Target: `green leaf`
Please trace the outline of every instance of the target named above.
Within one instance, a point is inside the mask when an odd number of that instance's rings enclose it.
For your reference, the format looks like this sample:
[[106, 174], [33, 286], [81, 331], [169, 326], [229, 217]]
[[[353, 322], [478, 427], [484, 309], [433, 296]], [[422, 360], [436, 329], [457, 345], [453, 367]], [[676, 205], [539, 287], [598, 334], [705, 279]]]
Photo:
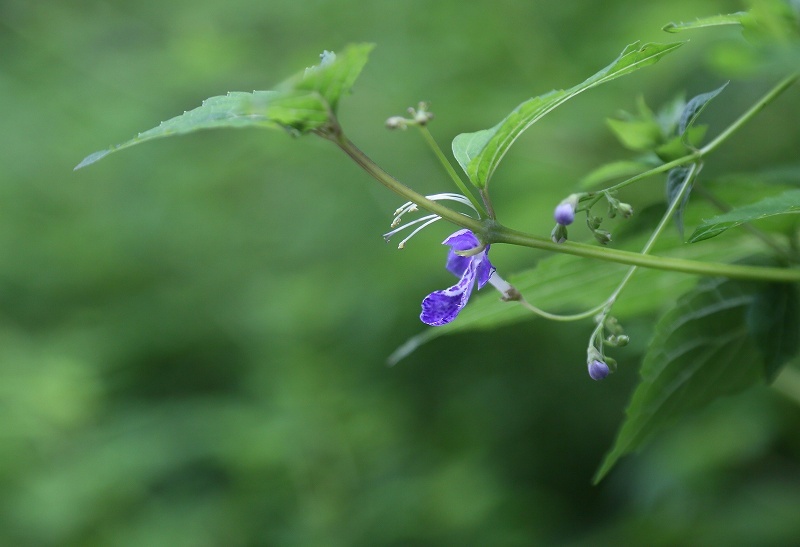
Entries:
[[588, 189], [609, 181], [620, 178], [633, 176], [650, 169], [652, 165], [639, 161], [625, 161], [623, 160], [601, 165], [583, 177], [579, 183], [580, 189]]
[[704, 280], [693, 290], [679, 299], [676, 306], [658, 322], [653, 340], [641, 369], [641, 380], [626, 411], [626, 417], [613, 447], [606, 456], [593, 481], [598, 483], [622, 456], [640, 449], [653, 435], [720, 397], [738, 392], [756, 383], [764, 377], [763, 362], [760, 351], [747, 326], [746, 316], [755, 299], [754, 290], [758, 285], [714, 278]]
[[302, 91], [318, 93], [329, 106], [335, 114], [341, 97], [349, 92], [367, 62], [369, 54], [375, 45], [370, 43], [348, 45], [343, 51], [335, 55], [331, 52], [323, 52], [321, 65], [311, 67], [280, 84], [277, 89], [283, 92], [291, 92]]
[[747, 313], [747, 325], [764, 359], [765, 377], [770, 382], [776, 377], [782, 366], [800, 351], [800, 304], [797, 286], [792, 284], [775, 283], [766, 285], [757, 294]]
[[676, 33], [687, 30], [720, 26], [741, 25], [743, 17], [747, 15], [745, 11], [724, 15], [717, 15], [698, 19], [692, 22], [670, 23], [664, 26], [661, 30], [672, 33]]
[[690, 244], [714, 237], [727, 230], [747, 222], [778, 215], [800, 213], [800, 189], [791, 189], [782, 194], [765, 198], [760, 201], [733, 210], [705, 221], [697, 228], [689, 239]]
[[582, 92], [655, 63], [665, 55], [681, 46], [682, 43], [661, 44], [651, 43], [641, 45], [637, 42], [628, 46], [615, 61], [583, 82], [566, 90], [555, 90], [521, 103], [506, 118], [490, 129], [458, 135], [451, 144], [455, 156], [472, 183], [481, 188], [485, 187], [500, 162], [514, 141], [531, 125], [568, 100]]
[[[558, 254], [542, 259], [536, 267], [506, 278], [532, 303], [553, 313], [571, 313], [583, 311], [603, 302], [616, 288], [628, 267], [624, 265], [595, 261], [567, 255]], [[474, 294], [466, 308], [459, 314], [457, 320], [444, 326], [428, 328], [399, 347], [387, 360], [392, 365], [405, 358], [422, 345], [441, 336], [477, 330], [487, 330], [537, 317], [516, 303], [500, 301], [498, 293], [485, 289], [478, 294]], [[614, 315], [622, 320], [659, 310], [667, 302], [672, 301], [675, 295], [690, 289], [697, 278], [684, 274], [644, 269], [640, 269], [633, 277], [614, 306]], [[713, 241], [701, 246], [686, 246], [674, 235], [669, 248], [684, 258], [705, 261], [717, 261], [732, 262], [753, 254], [760, 247], [751, 239], [744, 239], [734, 245], [727, 242]], [[662, 248], [662, 254], [667, 257], [671, 254]]]
[[607, 119], [608, 126], [623, 146], [631, 150], [638, 151], [650, 151], [662, 142], [661, 126], [654, 120], [647, 120], [639, 119], [629, 120]]
[[372, 44], [349, 45], [340, 55], [324, 54], [323, 61], [319, 66], [311, 67], [280, 84], [276, 91], [234, 92], [206, 99], [201, 106], [170, 119], [128, 141], [89, 155], [76, 166], [76, 170], [96, 162], [113, 152], [138, 144], [163, 137], [185, 134], [205, 129], [254, 127], [265, 128], [284, 128], [295, 134], [304, 134], [322, 127], [329, 122], [331, 113], [335, 113], [339, 100], [350, 88], [366, 63]]
[[76, 170], [96, 162], [109, 154], [143, 142], [165, 137], [184, 134], [204, 129], [227, 127], [250, 127], [254, 126], [269, 127], [276, 127], [276, 124], [264, 116], [258, 116], [248, 115], [247, 110], [252, 101], [256, 97], [265, 103], [277, 95], [275, 91], [262, 91], [252, 93], [232, 92], [224, 96], [216, 96], [205, 100], [200, 107], [163, 122], [156, 127], [141, 133], [136, 137], [123, 143], [89, 155], [76, 166]]
[[713, 91], [701, 94], [694, 97], [687, 103], [680, 117], [678, 129], [678, 134], [682, 136], [686, 135], [688, 129], [691, 128], [695, 121], [709, 102], [725, 89], [729, 82], [727, 82]]

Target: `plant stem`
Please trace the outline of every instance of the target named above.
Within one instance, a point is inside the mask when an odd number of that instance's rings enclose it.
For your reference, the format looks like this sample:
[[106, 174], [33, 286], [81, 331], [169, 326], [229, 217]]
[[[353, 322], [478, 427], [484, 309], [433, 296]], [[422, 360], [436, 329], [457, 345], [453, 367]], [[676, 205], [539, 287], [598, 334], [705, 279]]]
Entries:
[[780, 82], [734, 122], [723, 131], [714, 139], [703, 147], [699, 152], [700, 156], [703, 157], [717, 148], [731, 135], [762, 110], [800, 78], [800, 73], [796, 73], [789, 76]]
[[800, 72], [791, 75], [780, 82], [710, 142], [700, 149], [692, 153], [639, 174], [610, 187], [605, 190], [611, 192], [616, 191], [642, 179], [658, 174], [689, 163], [695, 163], [714, 151], [734, 133], [780, 95], [800, 78]]
[[353, 143], [342, 134], [337, 134], [332, 140], [352, 159], [368, 173], [379, 182], [395, 193], [408, 200], [415, 203], [420, 207], [433, 213], [457, 225], [477, 233], [484, 233], [484, 224], [478, 220], [462, 214], [439, 203], [429, 199], [401, 183], [381, 168]]
[[499, 225], [494, 225], [490, 239], [491, 243], [504, 243], [557, 252], [642, 267], [707, 276], [720, 276], [735, 279], [744, 279], [783, 282], [800, 282], [800, 269], [790, 269], [694, 261], [677, 258], [648, 255], [594, 246], [568, 241], [558, 244], [546, 239], [516, 231]]
[[732, 278], [784, 282], [800, 282], [800, 270], [796, 269], [777, 268], [693, 261], [679, 258], [660, 257], [572, 242], [557, 244], [548, 239], [528, 234], [507, 228], [494, 221], [488, 220], [481, 221], [462, 214], [429, 199], [406, 186], [387, 173], [342, 134], [339, 133], [329, 139], [338, 145], [343, 151], [369, 174], [389, 189], [406, 199], [458, 226], [471, 230], [483, 243], [503, 243], [631, 265], [698, 275], [721, 276]]
[[452, 165], [439, 146], [426, 126], [418, 125], [419, 129], [423, 137], [453, 181], [466, 198], [467, 197], [479, 213], [483, 216], [487, 216], [487, 212], [479, 200], [475, 197], [474, 193], [470, 190], [459, 176]]

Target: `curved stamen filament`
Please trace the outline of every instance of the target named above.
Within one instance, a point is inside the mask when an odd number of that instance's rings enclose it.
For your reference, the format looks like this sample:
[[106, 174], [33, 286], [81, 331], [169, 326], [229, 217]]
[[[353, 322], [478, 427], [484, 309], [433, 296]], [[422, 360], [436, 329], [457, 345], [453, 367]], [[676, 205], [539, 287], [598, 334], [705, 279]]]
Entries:
[[383, 235], [384, 239], [388, 242], [391, 237], [409, 227], [425, 222], [427, 223], [413, 232], [416, 233], [417, 231], [430, 223], [429, 221], [433, 219], [437, 219], [442, 218], [437, 215], [431, 214], [420, 218], [416, 219], [405, 224]]
[[434, 215], [434, 218], [426, 217], [422, 217], [424, 218], [419, 220], [422, 220], [426, 218], [431, 218], [429, 220], [414, 230], [405, 238], [398, 244], [398, 248], [400, 249], [404, 248], [406, 242], [409, 240], [420, 231], [426, 227], [432, 224], [441, 219], [438, 215]]

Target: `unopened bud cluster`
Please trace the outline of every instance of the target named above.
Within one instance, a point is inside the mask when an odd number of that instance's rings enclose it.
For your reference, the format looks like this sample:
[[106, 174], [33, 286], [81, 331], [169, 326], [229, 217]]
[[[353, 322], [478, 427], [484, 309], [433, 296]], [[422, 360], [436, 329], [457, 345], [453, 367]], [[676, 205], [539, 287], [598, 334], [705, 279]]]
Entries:
[[390, 129], [399, 129], [404, 130], [410, 126], [425, 126], [434, 117], [432, 113], [428, 111], [428, 104], [424, 102], [420, 102], [415, 110], [415, 108], [411, 107], [407, 110], [410, 115], [410, 118], [406, 118], [401, 116], [393, 116], [387, 119], [385, 123], [386, 127]]
[[605, 354], [605, 347], [622, 347], [628, 344], [629, 338], [624, 332], [617, 319], [604, 313], [602, 313], [596, 317], [597, 326], [591, 337], [587, 352], [587, 367], [589, 375], [592, 379], [598, 381], [603, 379], [610, 373], [616, 371], [617, 361]]

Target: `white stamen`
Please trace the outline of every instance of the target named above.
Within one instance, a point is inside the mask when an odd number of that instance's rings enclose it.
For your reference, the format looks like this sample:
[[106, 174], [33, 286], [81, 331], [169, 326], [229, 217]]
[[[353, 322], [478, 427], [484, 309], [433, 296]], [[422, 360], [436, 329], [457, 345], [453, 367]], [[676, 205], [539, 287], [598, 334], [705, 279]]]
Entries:
[[[432, 218], [417, 228], [413, 231], [404, 239], [398, 244], [398, 249], [404, 248], [406, 242], [408, 241], [421, 230], [430, 225], [441, 219], [438, 215], [433, 215], [434, 218]], [[425, 218], [431, 218], [429, 217], [422, 217]]]
[[[402, 218], [405, 214], [411, 213], [419, 211], [418, 205], [414, 202], [408, 201], [398, 208], [394, 213], [394, 218], [390, 225], [391, 231], [383, 235], [384, 239], [388, 242], [391, 237], [397, 233], [409, 227], [421, 224], [407, 237], [397, 247], [402, 249], [407, 241], [421, 230], [440, 219], [440, 215], [432, 214], [428, 215], [407, 223], [401, 226]], [[433, 201], [455, 201], [472, 209], [475, 213], [479, 215], [477, 210], [467, 197], [454, 193], [439, 193], [437, 194], [427, 195], [426, 198]]]
[[397, 233], [417, 224], [428, 221], [435, 218], [441, 218], [437, 215], [431, 214], [409, 222], [383, 235], [384, 239], [388, 242], [391, 237]]

